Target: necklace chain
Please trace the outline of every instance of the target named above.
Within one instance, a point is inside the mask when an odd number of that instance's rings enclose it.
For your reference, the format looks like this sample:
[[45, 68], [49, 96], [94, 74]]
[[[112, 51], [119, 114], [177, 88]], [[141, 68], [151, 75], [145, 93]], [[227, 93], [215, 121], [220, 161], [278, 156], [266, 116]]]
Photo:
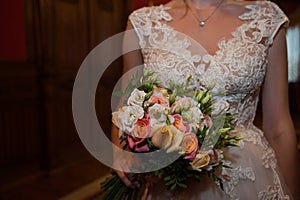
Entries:
[[213, 15], [221, 5], [222, 4], [224, 0], [220, 0], [219, 2], [214, 9], [205, 19], [201, 20], [197, 14], [197, 13], [193, 11], [189, 5], [188, 6], [188, 7], [191, 11], [192, 16], [198, 21], [200, 27], [203, 27], [206, 23]]

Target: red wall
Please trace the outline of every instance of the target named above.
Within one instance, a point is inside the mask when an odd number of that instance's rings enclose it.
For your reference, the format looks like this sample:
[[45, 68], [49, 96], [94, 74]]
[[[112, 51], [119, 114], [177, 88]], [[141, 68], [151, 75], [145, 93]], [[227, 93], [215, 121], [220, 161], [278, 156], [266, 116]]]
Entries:
[[0, 0], [0, 24], [1, 28], [0, 35], [0, 60], [12, 60], [17, 61], [15, 60], [26, 61], [26, 48], [25, 29], [24, 6], [24, 0]]

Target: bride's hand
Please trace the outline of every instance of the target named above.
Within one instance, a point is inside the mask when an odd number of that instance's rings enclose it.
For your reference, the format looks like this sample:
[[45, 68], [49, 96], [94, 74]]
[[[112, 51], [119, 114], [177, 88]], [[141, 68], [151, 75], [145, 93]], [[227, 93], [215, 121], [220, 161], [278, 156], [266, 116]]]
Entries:
[[130, 173], [130, 172], [134, 165], [138, 165], [139, 163], [139, 161], [128, 158], [127, 157], [129, 156], [117, 156], [115, 155], [114, 157], [113, 170], [119, 177], [126, 186], [130, 188], [138, 188], [140, 187], [140, 183], [138, 182], [137, 177], [135, 173]]
[[126, 173], [122, 171], [116, 170], [114, 170], [115, 172], [126, 186], [133, 189], [137, 188], [141, 187], [140, 186], [139, 182], [135, 179], [134, 174], [130, 173]]
[[112, 127], [112, 141], [115, 145], [119, 147], [119, 151], [118, 149], [114, 149], [113, 152], [113, 165], [112, 169], [119, 177], [124, 183], [127, 187], [132, 188], [137, 188], [141, 187], [134, 173], [130, 173], [130, 172], [135, 170], [131, 170], [129, 169], [133, 169], [134, 166], [138, 167], [140, 165], [140, 161], [135, 157], [135, 159], [129, 154], [125, 154], [123, 153], [125, 152], [121, 151], [122, 147], [120, 144], [120, 140], [118, 136], [119, 132], [118, 128], [114, 125]]

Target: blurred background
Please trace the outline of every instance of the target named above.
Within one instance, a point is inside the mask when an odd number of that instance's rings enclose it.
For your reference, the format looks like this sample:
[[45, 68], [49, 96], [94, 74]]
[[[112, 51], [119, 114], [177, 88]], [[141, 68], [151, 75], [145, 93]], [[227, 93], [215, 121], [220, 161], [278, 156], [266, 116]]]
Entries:
[[[0, 132], [0, 199], [8, 200], [23, 199], [66, 199], [97, 199], [100, 191], [100, 182], [109, 170], [90, 155], [84, 147], [76, 132], [72, 117], [71, 98], [73, 84], [77, 71], [86, 55], [98, 44], [109, 37], [124, 30], [126, 25], [128, 15], [135, 9], [149, 5], [156, 5], [168, 2], [168, 0], [23, 0], [4, 1], [0, 0]], [[300, 0], [276, 1], [289, 17], [291, 21], [287, 36], [289, 57], [289, 74], [290, 108], [298, 136], [300, 135]], [[99, 121], [104, 130], [109, 133], [110, 125], [110, 99], [103, 98], [104, 95], [110, 97], [113, 88], [112, 81], [116, 81], [120, 77], [122, 68], [121, 60], [117, 59], [105, 72], [99, 83], [96, 100], [97, 113]], [[256, 123], [260, 124], [259, 114]]]

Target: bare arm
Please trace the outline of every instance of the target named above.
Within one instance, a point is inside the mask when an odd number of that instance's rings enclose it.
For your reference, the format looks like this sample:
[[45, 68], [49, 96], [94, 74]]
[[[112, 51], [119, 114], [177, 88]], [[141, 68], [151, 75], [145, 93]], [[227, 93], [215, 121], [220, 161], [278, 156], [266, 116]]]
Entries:
[[289, 111], [287, 69], [287, 57], [285, 35], [285, 29], [281, 28], [275, 38], [273, 44], [270, 48], [268, 57], [269, 63], [262, 93], [263, 117], [263, 128], [267, 138], [275, 151], [281, 170], [287, 184], [295, 199], [299, 199], [300, 197], [298, 193], [297, 195], [299, 184], [299, 163], [296, 145], [296, 137], [293, 125]]
[[[132, 47], [131, 48], [137, 49], [139, 50], [132, 51], [123, 55], [123, 73], [127, 72], [131, 69], [142, 64], [143, 62], [140, 50], [139, 49], [138, 38], [136, 34], [132, 34], [134, 33], [132, 30], [132, 26], [130, 22], [128, 22], [126, 30], [129, 32], [125, 32], [123, 42], [123, 48], [125, 48], [128, 46]], [[128, 177], [128, 174], [127, 174], [122, 171], [115, 170], [118, 175], [123, 182], [129, 187], [134, 187], [138, 186], [138, 183], [132, 183]], [[119, 133], [119, 129], [113, 124], [112, 123], [111, 138], [113, 143], [121, 148], [122, 148], [120, 144], [120, 138], [118, 137]], [[126, 83], [122, 83], [125, 84], [122, 86], [123, 90], [126, 86]]]

